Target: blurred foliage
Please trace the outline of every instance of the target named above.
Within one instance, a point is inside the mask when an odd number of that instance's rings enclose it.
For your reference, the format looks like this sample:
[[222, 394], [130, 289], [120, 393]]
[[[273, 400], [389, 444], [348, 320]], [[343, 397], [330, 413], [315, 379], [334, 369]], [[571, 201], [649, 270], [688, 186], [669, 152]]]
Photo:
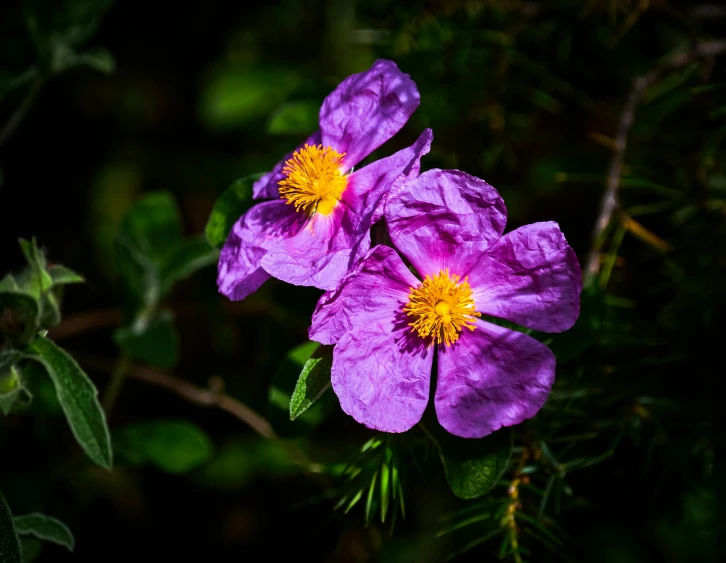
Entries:
[[[14, 272], [0, 282], [3, 346], [0, 350], [0, 560], [19, 561], [18, 532], [26, 561], [126, 561], [143, 553], [147, 559], [222, 560], [300, 557], [324, 561], [490, 561], [720, 561], [724, 550], [724, 387], [721, 324], [726, 308], [724, 277], [726, 266], [726, 73], [723, 57], [702, 58], [666, 74], [646, 90], [627, 139], [618, 210], [599, 241], [590, 240], [623, 108], [634, 79], [700, 42], [723, 39], [724, 14], [716, 6], [676, 0], [430, 0], [415, 2], [328, 0], [187, 4], [167, 7], [99, 0], [13, 1], [0, 4], [0, 240], [1, 272]], [[423, 167], [461, 168], [494, 184], [507, 202], [510, 229], [534, 221], [557, 220], [584, 265], [591, 247], [599, 251], [600, 273], [583, 295], [581, 318], [571, 331], [557, 335], [532, 334], [553, 348], [558, 359], [557, 383], [541, 414], [524, 424], [463, 446], [445, 434], [433, 418], [404, 436], [375, 435], [342, 414], [324, 376], [325, 350], [306, 340], [309, 317], [320, 292], [271, 282], [242, 303], [229, 303], [216, 293], [214, 263], [232, 219], [248, 207], [252, 176], [268, 170], [315, 128], [318, 104], [344, 76], [362, 70], [378, 57], [391, 58], [417, 82], [423, 103], [401, 133], [371, 156], [386, 155], [411, 143], [425, 126], [436, 135]], [[101, 388], [113, 440], [110, 447], [94, 388]], [[106, 466], [115, 457], [113, 473], [92, 466], [74, 443], [74, 435], [92, 459]], [[47, 255], [74, 269], [51, 263], [32, 236], [48, 247]], [[74, 432], [61, 429], [64, 415]], [[86, 403], [68, 407], [80, 395]]]

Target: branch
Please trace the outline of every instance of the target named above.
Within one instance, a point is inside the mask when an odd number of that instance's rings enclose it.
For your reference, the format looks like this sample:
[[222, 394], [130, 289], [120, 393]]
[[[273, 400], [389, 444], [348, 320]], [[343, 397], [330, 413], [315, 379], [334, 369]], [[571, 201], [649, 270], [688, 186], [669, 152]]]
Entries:
[[[262, 437], [278, 441], [287, 451], [293, 461], [305, 470], [314, 473], [320, 473], [322, 469], [320, 465], [312, 462], [303, 451], [294, 445], [281, 439], [275, 432], [268, 421], [245, 404], [230, 396], [223, 393], [223, 380], [217, 377], [211, 379], [209, 388], [202, 388], [153, 368], [129, 364], [126, 373], [127, 377], [155, 385], [161, 387], [194, 404], [206, 407], [216, 407], [230, 414], [248, 426]], [[114, 362], [98, 357], [73, 354], [80, 362], [90, 368], [105, 372], [113, 371]]]
[[614, 146], [614, 150], [610, 162], [607, 178], [606, 188], [601, 200], [599, 213], [594, 226], [592, 236], [592, 246], [587, 258], [584, 274], [586, 285], [590, 283], [598, 273], [600, 265], [599, 246], [605, 230], [612, 220], [614, 214], [619, 207], [619, 189], [624, 157], [629, 133], [635, 118], [635, 114], [647, 88], [659, 80], [666, 74], [679, 69], [699, 59], [712, 57], [726, 53], [726, 40], [717, 40], [699, 44], [693, 49], [685, 53], [680, 53], [665, 63], [655, 68], [646, 74], [636, 77], [625, 104], [619, 121]]
[[[122, 324], [124, 319], [121, 309], [116, 307], [75, 313], [63, 317], [62, 324], [49, 329], [48, 337], [55, 341], [65, 340], [74, 336], [98, 329], [113, 328]], [[221, 302], [226, 314], [231, 317], [253, 317], [266, 315], [302, 330], [307, 330], [308, 324], [307, 319], [304, 323], [296, 317], [287, 316], [286, 312], [270, 300], [257, 300], [253, 301], [231, 302], [225, 299]], [[174, 303], [169, 305], [177, 318], [198, 315], [200, 306], [195, 302], [187, 302], [185, 303]]]

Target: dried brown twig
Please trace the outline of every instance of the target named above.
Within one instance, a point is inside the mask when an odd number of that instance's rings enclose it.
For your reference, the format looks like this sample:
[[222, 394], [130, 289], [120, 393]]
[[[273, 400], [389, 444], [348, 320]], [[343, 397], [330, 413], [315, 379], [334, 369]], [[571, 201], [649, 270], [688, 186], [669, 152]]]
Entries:
[[[313, 473], [321, 473], [322, 467], [310, 460], [305, 453], [296, 446], [283, 440], [277, 435], [268, 421], [245, 404], [223, 392], [223, 381], [219, 378], [211, 378], [209, 388], [203, 388], [158, 370], [134, 364], [127, 366], [126, 377], [152, 384], [163, 388], [194, 404], [201, 406], [218, 408], [230, 414], [248, 426], [262, 437], [278, 441], [284, 448], [294, 462], [306, 471]], [[103, 358], [78, 354], [73, 353], [79, 362], [88, 368], [104, 372], [111, 372], [114, 366], [114, 362]]]
[[676, 55], [666, 62], [643, 75], [636, 77], [625, 104], [619, 121], [614, 144], [614, 150], [610, 162], [607, 178], [606, 188], [601, 200], [599, 213], [594, 225], [592, 237], [592, 246], [587, 258], [584, 275], [586, 285], [590, 284], [597, 275], [600, 267], [600, 254], [599, 249], [603, 234], [619, 207], [619, 187], [628, 135], [632, 126], [637, 109], [647, 89], [665, 75], [679, 69], [699, 59], [715, 57], [726, 52], [726, 40], [715, 40], [698, 44], [690, 51]]

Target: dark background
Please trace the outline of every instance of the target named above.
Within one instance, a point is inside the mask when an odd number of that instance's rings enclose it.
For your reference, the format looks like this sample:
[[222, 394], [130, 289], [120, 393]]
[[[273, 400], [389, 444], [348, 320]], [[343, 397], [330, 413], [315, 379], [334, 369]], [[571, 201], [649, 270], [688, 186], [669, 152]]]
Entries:
[[[45, 83], [17, 130], [0, 148], [0, 268], [4, 273], [23, 264], [16, 238], [36, 236], [50, 258], [83, 274], [89, 284], [67, 288], [63, 306], [66, 323], [55, 334], [103, 390], [118, 352], [112, 338], [123, 298], [112, 245], [122, 216], [142, 193], [158, 190], [171, 191], [181, 210], [186, 235], [202, 233], [215, 199], [238, 177], [267, 170], [314, 128], [319, 103], [346, 75], [366, 69], [377, 57], [390, 58], [418, 84], [423, 103], [403, 130], [375, 154], [386, 155], [413, 142], [424, 127], [432, 127], [435, 140], [422, 168], [458, 168], [487, 180], [501, 191], [509, 211], [508, 230], [536, 221], [556, 220], [584, 265], [612, 151], [612, 140], [632, 81], [678, 50], [724, 35], [726, 18], [699, 18], [692, 2], [607, 0], [394, 2], [390, 1], [146, 2], [127, 1], [110, 4], [79, 51], [106, 48], [116, 61], [111, 75], [81, 65], [58, 73]], [[567, 475], [568, 494], [557, 520], [565, 544], [558, 552], [522, 535], [534, 561], [720, 561], [723, 544], [723, 396], [724, 230], [726, 94], [723, 58], [681, 67], [649, 89], [630, 133], [621, 192], [624, 210], [657, 239], [629, 230], [611, 251], [614, 270], [583, 303], [583, 320], [570, 340], [555, 336], [561, 384], [588, 397], [565, 414], [544, 410], [532, 434], [559, 437], [591, 432], [597, 436], [582, 447], [585, 456], [613, 455]], [[335, 500], [320, 497], [330, 487], [296, 469], [277, 444], [265, 441], [227, 413], [194, 405], [146, 383], [128, 380], [109, 420], [113, 433], [136, 421], [185, 418], [211, 437], [215, 452], [207, 463], [184, 475], [172, 475], [151, 464], [137, 468], [120, 456], [113, 474], [91, 466], [79, 451], [53, 403], [40, 392], [34, 410], [2, 419], [0, 426], [0, 483], [15, 514], [38, 510], [64, 520], [77, 537], [75, 554], [47, 544], [37, 561], [223, 561], [298, 558], [315, 561], [439, 561], [482, 533], [485, 520], [435, 539], [445, 514], [466, 505], [449, 491], [435, 453], [421, 451], [421, 470], [409, 471], [407, 515], [389, 538], [387, 526], [364, 526], [361, 510], [333, 511]], [[271, 378], [286, 350], [305, 341], [309, 317], [320, 291], [272, 282], [244, 302], [232, 304], [216, 293], [214, 266], [179, 284], [164, 304], [175, 313], [180, 352], [173, 374], [204, 387], [211, 376], [222, 376], [227, 391], [264, 414]], [[0, 69], [17, 75], [39, 60], [22, 14], [53, 14], [68, 3], [6, 1], [0, 9]], [[336, 409], [300, 443], [313, 460], [341, 465], [372, 435]], [[20, 86], [0, 99], [0, 123], [7, 123], [29, 90]], [[468, 550], [459, 560], [496, 560], [498, 541]]]

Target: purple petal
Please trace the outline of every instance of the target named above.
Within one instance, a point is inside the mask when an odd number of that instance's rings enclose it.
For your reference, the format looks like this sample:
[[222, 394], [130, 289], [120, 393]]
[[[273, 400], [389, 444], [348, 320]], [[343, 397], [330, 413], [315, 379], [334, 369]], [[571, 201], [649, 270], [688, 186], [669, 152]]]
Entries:
[[232, 229], [221, 251], [218, 267], [218, 290], [232, 300], [241, 300], [258, 289], [270, 276], [260, 266], [260, 262], [268, 248], [283, 237], [294, 234], [300, 226], [300, 222], [292, 206], [287, 206], [283, 200], [275, 200], [255, 205], [242, 215]]
[[278, 188], [278, 184], [285, 176], [282, 171], [286, 161], [292, 158], [294, 152], [301, 148], [306, 144], [315, 145], [322, 144], [320, 131], [315, 131], [307, 140], [302, 143], [293, 151], [285, 155], [281, 161], [279, 161], [271, 171], [265, 174], [253, 184], [253, 199], [270, 199], [279, 198]]
[[420, 158], [429, 152], [433, 136], [431, 129], [425, 129], [414, 144], [388, 157], [378, 160], [351, 174], [348, 178], [348, 185], [343, 194], [343, 199], [350, 209], [354, 210], [362, 219], [360, 223], [361, 234], [369, 235], [369, 228], [382, 217], [385, 201], [391, 189], [408, 178], [418, 176], [420, 169]]
[[418, 285], [418, 281], [406, 267], [394, 249], [384, 246], [375, 246], [367, 255], [357, 270], [346, 278], [337, 289], [322, 296], [313, 315], [312, 322], [309, 334], [310, 339], [325, 344], [336, 344], [348, 331], [361, 329], [367, 326], [376, 326], [383, 331], [388, 333], [405, 320], [407, 324], [403, 308], [408, 300], [410, 287]]
[[420, 98], [415, 84], [408, 75], [401, 72], [393, 61], [377, 60], [367, 71], [349, 76], [325, 99], [320, 112], [320, 124], [323, 145], [332, 147], [340, 153], [346, 153], [344, 161], [347, 169], [351, 168], [398, 132], [403, 126], [419, 104]]
[[559, 332], [569, 329], [576, 321], [580, 313], [581, 271], [575, 254], [565, 239], [556, 222], [543, 222], [524, 226], [505, 235], [482, 256], [469, 273], [469, 282], [474, 292], [473, 296], [479, 312], [506, 319], [536, 330], [547, 332]]
[[478, 320], [473, 332], [465, 331], [457, 342], [449, 347], [439, 346], [438, 365], [438, 377], [435, 396], [435, 407], [440, 424], [451, 433], [464, 438], [479, 438], [490, 434], [503, 426], [511, 426], [535, 415], [544, 404], [554, 381], [555, 369], [555, 358], [549, 348], [527, 335]]
[[272, 246], [262, 260], [261, 265], [270, 275], [293, 285], [313, 286], [322, 289], [333, 289], [350, 270], [355, 262], [361, 258], [369, 248], [361, 244], [356, 245], [355, 234], [358, 230], [357, 224], [360, 220], [355, 214], [348, 211], [344, 205], [339, 205], [328, 215], [316, 214], [293, 236], [280, 241]]
[[406, 256], [422, 276], [433, 275], [448, 267], [453, 273], [461, 275], [469, 269], [483, 251], [501, 236], [506, 223], [506, 208], [498, 192], [485, 181], [456, 170], [445, 171], [433, 169], [403, 183], [398, 191], [389, 195], [385, 213], [391, 238], [396, 247]]
[[428, 399], [434, 348], [429, 346], [420, 338], [412, 334], [405, 325], [392, 332], [379, 325], [371, 325], [349, 332], [335, 346], [331, 376], [332, 386], [340, 401], [341, 409], [359, 422], [370, 428], [386, 432], [404, 432], [419, 422], [426, 407]]

